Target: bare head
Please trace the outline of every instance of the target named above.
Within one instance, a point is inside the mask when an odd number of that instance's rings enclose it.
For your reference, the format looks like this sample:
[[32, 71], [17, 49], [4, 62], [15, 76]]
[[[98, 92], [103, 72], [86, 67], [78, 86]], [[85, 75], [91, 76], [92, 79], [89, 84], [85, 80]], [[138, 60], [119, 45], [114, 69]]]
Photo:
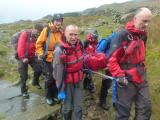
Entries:
[[72, 45], [76, 44], [76, 43], [78, 39], [78, 26], [74, 25], [70, 25], [66, 26], [66, 27], [65, 31], [66, 41]]
[[145, 8], [141, 8], [138, 10], [137, 11], [133, 19], [135, 27], [136, 28], [143, 31], [146, 31], [147, 28], [149, 23], [150, 22], [152, 17], [152, 13], [150, 9], [149, 11], [149, 9], [144, 7]]

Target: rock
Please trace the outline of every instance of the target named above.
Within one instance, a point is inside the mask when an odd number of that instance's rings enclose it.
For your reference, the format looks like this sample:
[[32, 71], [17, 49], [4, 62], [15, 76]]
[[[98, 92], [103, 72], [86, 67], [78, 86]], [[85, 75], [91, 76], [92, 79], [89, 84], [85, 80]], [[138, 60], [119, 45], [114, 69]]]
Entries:
[[20, 89], [19, 87], [15, 87], [13, 86], [9, 83], [5, 81], [0, 80], [0, 112], [4, 117], [5, 120], [45, 120], [50, 119], [48, 118], [55, 115], [58, 113], [60, 109], [60, 105], [56, 104], [53, 106], [49, 106], [47, 103], [46, 105], [45, 98], [42, 96], [38, 95], [34, 93], [29, 92], [30, 97], [27, 99], [23, 98], [20, 94]]

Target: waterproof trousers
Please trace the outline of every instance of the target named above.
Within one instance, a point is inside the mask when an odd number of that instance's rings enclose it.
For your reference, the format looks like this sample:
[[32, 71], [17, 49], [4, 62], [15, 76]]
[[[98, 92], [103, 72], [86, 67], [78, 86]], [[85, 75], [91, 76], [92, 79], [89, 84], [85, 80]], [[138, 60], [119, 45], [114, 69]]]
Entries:
[[52, 63], [48, 62], [45, 62], [45, 68], [43, 69], [46, 69], [44, 76], [45, 74], [45, 94], [46, 98], [50, 99], [57, 98], [58, 90], [56, 86], [56, 82], [54, 78], [53, 77], [52, 72], [53, 74], [53, 70]]
[[[101, 87], [99, 100], [100, 104], [105, 104], [106, 103], [106, 99], [108, 94], [108, 91], [112, 84], [112, 80], [108, 79], [105, 78], [105, 80], [103, 77]], [[107, 70], [106, 69], [105, 74], [111, 76], [110, 72]]]
[[147, 82], [141, 83], [142, 84], [137, 84], [130, 82], [129, 82], [127, 86], [119, 86], [117, 83], [117, 101], [115, 105], [116, 111], [116, 120], [128, 120], [130, 115], [131, 106], [134, 101], [135, 104], [135, 119], [133, 120], [150, 120], [151, 114], [151, 101], [149, 97], [148, 87]]
[[62, 106], [62, 113], [64, 117], [64, 120], [82, 120], [82, 111], [83, 95], [83, 83], [82, 81], [78, 81], [80, 82], [76, 84], [71, 83], [67, 83], [66, 86], [65, 90], [66, 92], [66, 98], [63, 103]]
[[22, 93], [27, 93], [26, 82], [28, 78], [28, 66], [29, 64], [32, 68], [34, 72], [33, 78], [32, 82], [34, 85], [39, 84], [39, 78], [42, 72], [41, 67], [38, 63], [36, 57], [35, 59], [31, 59], [30, 58], [29, 63], [24, 63], [20, 60], [19, 59], [18, 66], [18, 71], [20, 75], [21, 85], [21, 93], [24, 94]]
[[91, 93], [95, 92], [95, 87], [93, 79], [93, 74], [90, 72], [85, 72], [85, 76], [83, 81], [83, 85], [84, 89], [86, 89], [90, 91]]

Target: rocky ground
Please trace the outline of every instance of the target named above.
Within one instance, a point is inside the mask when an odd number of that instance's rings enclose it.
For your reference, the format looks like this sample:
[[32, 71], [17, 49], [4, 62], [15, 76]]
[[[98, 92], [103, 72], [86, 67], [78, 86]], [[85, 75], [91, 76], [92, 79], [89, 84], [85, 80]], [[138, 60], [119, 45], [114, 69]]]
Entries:
[[[96, 76], [95, 75], [94, 82], [96, 86], [96, 91], [95, 93], [91, 93], [87, 90], [84, 90], [84, 101], [83, 116], [83, 120], [114, 120], [114, 113], [115, 113], [113, 108], [112, 105], [112, 91], [110, 88], [109, 93], [107, 100], [110, 107], [110, 109], [108, 111], [104, 110], [100, 107], [99, 108], [98, 102], [99, 104], [99, 94], [101, 82], [100, 78], [99, 78]], [[60, 112], [58, 113], [51, 119], [49, 120], [62, 120], [62, 118]], [[42, 95], [43, 92], [44, 95], [44, 91], [42, 92], [40, 92], [35, 89], [32, 89], [32, 87], [29, 87], [33, 90], [32, 91], [38, 94]], [[43, 83], [44, 82], [40, 83], [43, 84]]]
[[[98, 102], [99, 104], [99, 93], [100, 89], [99, 84], [101, 83], [96, 83], [98, 81], [95, 81], [96, 86], [96, 91], [97, 92], [93, 93], [88, 92], [90, 91], [84, 90], [84, 103], [83, 116], [83, 120], [113, 120], [114, 118], [114, 114], [112, 105], [111, 100], [111, 90], [109, 93], [108, 102], [110, 106], [110, 109], [107, 111], [106, 111], [99, 107]], [[28, 109], [35, 109], [38, 107], [34, 106], [30, 106], [32, 103], [35, 104], [43, 103], [42, 107], [43, 106], [44, 106], [49, 110], [51, 114], [52, 109], [56, 108], [55, 107], [53, 106], [49, 106], [46, 103], [45, 105], [45, 102], [44, 97], [40, 102], [37, 100], [35, 100], [33, 99], [38, 97], [33, 97], [33, 94], [38, 95], [42, 97], [43, 97], [44, 93], [44, 82], [43, 80], [41, 81], [42, 89], [40, 90], [37, 89], [31, 85], [31, 81], [29, 80], [27, 84], [28, 84], [28, 88], [30, 92], [30, 98], [26, 101], [27, 100], [22, 100], [26, 103], [27, 102]], [[55, 111], [53, 114], [47, 115], [49, 117], [46, 117], [43, 119], [40, 120], [62, 120], [62, 116], [60, 112], [60, 110], [58, 110], [55, 114]], [[19, 83], [14, 83], [13, 86], [15, 86], [16, 92], [16, 94], [19, 94], [20, 90], [19, 85]], [[19, 102], [22, 103], [21, 95], [11, 100], [10, 103], [15, 99], [17, 99], [16, 102], [19, 103]], [[21, 111], [22, 114], [24, 111], [19, 110], [18, 115]], [[24, 106], [21, 104], [19, 104], [23, 106], [18, 107], [21, 109]], [[38, 109], [38, 111], [42, 111], [40, 107]], [[58, 105], [57, 107], [58, 104], [55, 104], [55, 105], [57, 109]], [[31, 119], [35, 117], [32, 117], [28, 119]], [[60, 103], [59, 105], [59, 109], [60, 108]], [[25, 113], [25, 115], [27, 110], [26, 109]], [[15, 90], [11, 91], [14, 92], [14, 91]], [[47, 105], [48, 107], [50, 108], [48, 108], [47, 108]], [[33, 111], [32, 111], [33, 113], [35, 112]], [[9, 114], [9, 112], [6, 113]], [[39, 106], [41, 105], [37, 105]], [[35, 120], [34, 118], [33, 120]], [[33, 108], [30, 108], [31, 107]]]
[[[114, 111], [112, 106], [111, 101], [109, 102], [110, 108], [108, 111], [104, 110], [100, 107], [99, 108], [98, 102], [99, 104], [98, 97], [98, 93], [96, 92], [97, 93], [92, 93], [92, 94], [87, 91], [83, 92], [85, 93], [84, 102], [83, 116], [83, 120], [114, 120], [114, 114], [113, 110]], [[62, 120], [62, 115], [59, 113], [57, 113], [56, 116], [55, 116], [51, 119], [48, 120]], [[111, 97], [112, 96], [109, 96], [109, 101]]]
[[114, 115], [113, 111], [112, 113], [113, 109], [111, 102], [111, 96], [109, 96], [108, 101], [109, 101], [108, 103], [110, 107], [110, 109], [108, 111], [104, 110], [98, 105], [99, 103], [98, 97], [99, 98], [98, 92], [94, 93], [92, 93], [92, 94], [87, 91], [85, 91], [84, 104], [83, 119], [86, 120], [112, 120]]

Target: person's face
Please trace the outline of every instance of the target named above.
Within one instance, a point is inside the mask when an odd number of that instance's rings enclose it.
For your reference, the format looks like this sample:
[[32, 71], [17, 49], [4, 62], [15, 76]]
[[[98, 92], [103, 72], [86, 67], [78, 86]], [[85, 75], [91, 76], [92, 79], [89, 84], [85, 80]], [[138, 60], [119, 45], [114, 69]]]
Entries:
[[145, 13], [147, 14], [143, 13], [145, 14], [141, 13], [134, 18], [134, 22], [135, 28], [136, 28], [142, 31], [146, 31], [149, 23], [151, 20], [151, 16], [152, 18], [151, 14], [149, 14]]
[[71, 44], [71, 45], [75, 45], [78, 39], [78, 29], [74, 27], [73, 28], [66, 30], [65, 33], [66, 38], [67, 42]]
[[37, 40], [39, 34], [38, 30], [34, 29], [33, 31], [32, 29], [31, 37], [33, 40]]
[[97, 35], [93, 35], [92, 38], [93, 41], [98, 41], [98, 36]]
[[54, 25], [57, 27], [55, 28], [59, 28], [57, 29], [61, 28], [63, 21], [63, 19], [57, 19], [55, 20], [54, 21]]

